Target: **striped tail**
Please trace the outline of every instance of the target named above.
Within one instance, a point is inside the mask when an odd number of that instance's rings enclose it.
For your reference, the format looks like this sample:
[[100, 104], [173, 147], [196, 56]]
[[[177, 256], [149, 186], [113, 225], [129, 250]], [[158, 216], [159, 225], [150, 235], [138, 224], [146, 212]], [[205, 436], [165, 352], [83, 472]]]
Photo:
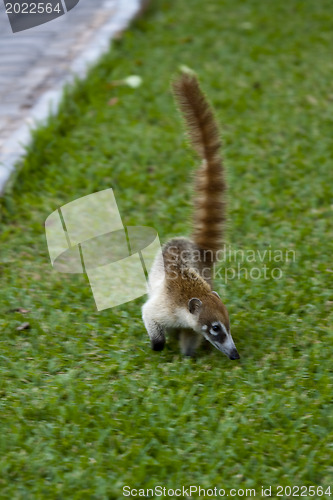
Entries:
[[225, 199], [226, 185], [222, 160], [219, 152], [221, 145], [218, 128], [213, 113], [202, 92], [195, 76], [184, 73], [180, 78], [173, 82], [173, 91], [187, 126], [189, 138], [192, 146], [202, 159], [203, 163], [196, 173], [194, 209], [194, 223], [192, 239], [201, 250], [209, 250], [212, 256], [212, 262], [216, 257], [216, 251], [221, 249], [223, 243], [224, 229], [226, 217], [226, 204]]

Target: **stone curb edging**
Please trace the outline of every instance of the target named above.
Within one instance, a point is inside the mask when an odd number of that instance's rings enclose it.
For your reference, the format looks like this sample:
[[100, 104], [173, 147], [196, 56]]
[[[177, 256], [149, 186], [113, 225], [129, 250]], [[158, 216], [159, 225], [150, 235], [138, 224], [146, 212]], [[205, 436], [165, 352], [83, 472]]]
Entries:
[[26, 147], [31, 143], [31, 131], [38, 125], [39, 126], [45, 122], [50, 115], [56, 113], [62, 98], [65, 85], [73, 82], [76, 77], [83, 79], [86, 75], [89, 69], [109, 48], [110, 41], [118, 34], [126, 28], [129, 24], [138, 14], [142, 8], [142, 4], [140, 0], [107, 0], [106, 3], [114, 9], [113, 13], [109, 18], [99, 29], [97, 33], [81, 53], [70, 65], [69, 73], [62, 81], [57, 83], [56, 88], [52, 88], [43, 93], [35, 105], [31, 110], [25, 124], [22, 125], [7, 139], [4, 153], [0, 159], [0, 196], [4, 191], [7, 183], [12, 173], [14, 172], [16, 163], [24, 156]]

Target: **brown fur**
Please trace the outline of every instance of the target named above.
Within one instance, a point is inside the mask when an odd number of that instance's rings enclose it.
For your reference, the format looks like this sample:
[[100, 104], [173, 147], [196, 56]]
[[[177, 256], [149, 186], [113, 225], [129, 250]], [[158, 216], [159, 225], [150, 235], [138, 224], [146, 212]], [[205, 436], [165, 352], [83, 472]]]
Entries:
[[221, 145], [218, 128], [213, 113], [208, 104], [195, 76], [184, 74], [173, 83], [174, 94], [187, 124], [189, 138], [193, 147], [204, 161], [196, 176], [195, 190], [196, 190], [194, 221], [194, 227], [192, 239], [201, 250], [212, 250], [212, 261], [214, 261], [217, 250], [221, 249], [223, 241], [223, 226], [226, 218], [224, 197], [226, 190], [226, 185], [222, 160], [219, 152]]
[[173, 281], [179, 281], [179, 286], [189, 287], [188, 282], [194, 281], [197, 285], [199, 284], [207, 290], [211, 290], [211, 266], [202, 262], [199, 248], [189, 240], [185, 238], [174, 238], [167, 243], [163, 248], [163, 254], [164, 266], [166, 274], [166, 280], [172, 290], [173, 285]]
[[[203, 305], [200, 315], [200, 321], [202, 325], [206, 324], [212, 316], [221, 321], [229, 328], [229, 320], [227, 311], [220, 298], [213, 293], [209, 282], [200, 275], [200, 270], [207, 269], [201, 267], [201, 262], [195, 262], [191, 261], [190, 249], [197, 250], [190, 241], [184, 238], [176, 238], [169, 241], [163, 248], [163, 255], [165, 274], [165, 282], [166, 292], [170, 306], [174, 308], [182, 306], [187, 309], [190, 299], [194, 297], [200, 299]], [[188, 259], [181, 258], [180, 255], [184, 256], [185, 252], [189, 253]]]

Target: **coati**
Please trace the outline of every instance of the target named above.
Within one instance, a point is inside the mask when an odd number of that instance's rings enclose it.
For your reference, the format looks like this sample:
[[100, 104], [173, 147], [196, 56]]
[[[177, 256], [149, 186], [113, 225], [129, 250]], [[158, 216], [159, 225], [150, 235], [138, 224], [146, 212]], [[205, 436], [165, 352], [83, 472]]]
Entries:
[[228, 312], [217, 293], [212, 288], [212, 268], [217, 256], [217, 251], [222, 248], [223, 226], [225, 219], [225, 199], [226, 185], [223, 166], [219, 151], [221, 146], [218, 129], [212, 112], [201, 90], [196, 77], [192, 74], [184, 73], [172, 83], [174, 95], [187, 125], [190, 142], [202, 160], [202, 164], [196, 173], [194, 208], [194, 227], [191, 239], [181, 237], [171, 239], [164, 245], [160, 254], [156, 257], [149, 275], [148, 284], [149, 299], [142, 308], [143, 320], [149, 336], [153, 350], [159, 351], [164, 348], [166, 331], [177, 329], [180, 333], [180, 342], [181, 352], [187, 356], [193, 356], [203, 337], [233, 360], [240, 358], [231, 335]]

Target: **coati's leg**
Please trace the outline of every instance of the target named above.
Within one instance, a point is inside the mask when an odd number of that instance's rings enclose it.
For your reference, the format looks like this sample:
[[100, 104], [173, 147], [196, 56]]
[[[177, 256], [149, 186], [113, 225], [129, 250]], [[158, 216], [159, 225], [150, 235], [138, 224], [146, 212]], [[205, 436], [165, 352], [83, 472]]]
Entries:
[[194, 356], [196, 350], [199, 346], [201, 343], [202, 337], [190, 329], [181, 329], [180, 334], [180, 345], [181, 353], [186, 356]]
[[152, 313], [149, 301], [143, 306], [143, 320], [149, 336], [151, 343], [152, 350], [159, 351], [163, 350], [165, 343], [165, 330], [163, 326], [159, 322], [155, 320], [153, 315], [150, 313]]
[[164, 329], [160, 324], [153, 320], [152, 320], [145, 324], [151, 341], [151, 345], [152, 349], [156, 351], [160, 351], [164, 349], [165, 343], [165, 336]]

